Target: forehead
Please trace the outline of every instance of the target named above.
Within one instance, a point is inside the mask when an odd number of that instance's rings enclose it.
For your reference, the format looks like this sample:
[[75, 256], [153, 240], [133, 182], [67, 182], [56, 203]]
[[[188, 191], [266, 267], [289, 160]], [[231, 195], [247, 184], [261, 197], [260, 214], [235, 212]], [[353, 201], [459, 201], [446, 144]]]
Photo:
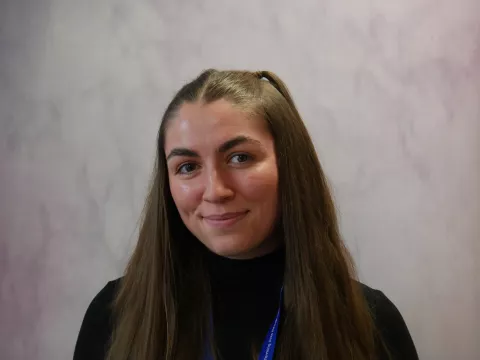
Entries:
[[230, 139], [235, 136], [244, 135], [261, 141], [271, 137], [265, 121], [261, 118], [252, 116], [246, 112], [234, 107], [227, 100], [218, 100], [208, 104], [198, 103], [185, 103], [179, 109], [176, 115], [171, 119], [167, 127], [165, 135], [165, 151], [177, 146], [190, 147], [210, 145], [214, 145]]

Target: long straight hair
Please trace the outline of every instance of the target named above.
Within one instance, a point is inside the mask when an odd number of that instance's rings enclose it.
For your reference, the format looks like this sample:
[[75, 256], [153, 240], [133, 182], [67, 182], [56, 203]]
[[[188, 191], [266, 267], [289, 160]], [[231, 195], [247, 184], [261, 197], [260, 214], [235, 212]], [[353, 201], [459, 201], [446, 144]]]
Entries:
[[203, 360], [206, 351], [216, 352], [210, 326], [211, 306], [209, 280], [204, 261], [205, 249], [186, 228], [179, 215], [170, 192], [164, 148], [166, 128], [183, 103], [194, 102], [210, 103], [223, 98], [249, 115], [264, 119], [274, 139], [278, 167], [279, 189], [279, 232], [285, 247], [284, 302], [285, 319], [277, 343], [275, 358], [281, 360], [326, 360], [375, 359], [375, 331], [371, 314], [358, 284], [352, 259], [340, 237], [334, 204], [312, 141], [285, 84], [272, 72], [225, 71], [207, 70], [180, 89], [166, 109], [158, 134], [158, 152], [149, 193], [146, 200], [138, 242], [121, 281], [113, 306], [113, 333], [107, 356], [107, 360]]

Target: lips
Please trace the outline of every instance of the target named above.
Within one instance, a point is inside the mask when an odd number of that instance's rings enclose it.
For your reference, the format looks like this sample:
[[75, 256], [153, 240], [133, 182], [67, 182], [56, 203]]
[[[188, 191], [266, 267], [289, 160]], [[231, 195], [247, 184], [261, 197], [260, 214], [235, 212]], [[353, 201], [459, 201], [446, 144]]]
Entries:
[[219, 228], [224, 228], [229, 227], [233, 225], [237, 222], [244, 218], [248, 211], [243, 211], [241, 212], [232, 212], [220, 214], [215, 214], [204, 216], [203, 218], [206, 223], [211, 226]]
[[218, 221], [231, 219], [241, 215], [245, 214], [245, 212], [230, 212], [228, 213], [220, 214], [216, 215], [212, 215], [204, 216], [205, 219]]

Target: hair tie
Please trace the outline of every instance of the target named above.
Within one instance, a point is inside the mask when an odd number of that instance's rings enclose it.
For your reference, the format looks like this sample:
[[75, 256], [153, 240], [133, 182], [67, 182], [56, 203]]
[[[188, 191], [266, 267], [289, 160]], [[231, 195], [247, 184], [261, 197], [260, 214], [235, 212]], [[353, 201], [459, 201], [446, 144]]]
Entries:
[[262, 80], [269, 81], [269, 80], [265, 75], [265, 71], [257, 71], [254, 73], [256, 77], [260, 80]]

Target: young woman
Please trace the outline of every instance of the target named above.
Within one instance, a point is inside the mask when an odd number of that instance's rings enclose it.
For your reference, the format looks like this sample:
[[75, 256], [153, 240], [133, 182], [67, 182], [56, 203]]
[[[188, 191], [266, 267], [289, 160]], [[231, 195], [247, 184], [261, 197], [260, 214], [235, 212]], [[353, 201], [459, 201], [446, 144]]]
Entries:
[[138, 243], [123, 277], [108, 284], [94, 299], [87, 310], [75, 348], [74, 360], [141, 360], [276, 359], [283, 360], [418, 359], [415, 348], [401, 314], [382, 292], [370, 288], [356, 281], [352, 261], [340, 237], [334, 205], [311, 139], [284, 83], [272, 72], [223, 71], [207, 70], [179, 91], [165, 110], [158, 136], [158, 153], [150, 191], [147, 198]]

